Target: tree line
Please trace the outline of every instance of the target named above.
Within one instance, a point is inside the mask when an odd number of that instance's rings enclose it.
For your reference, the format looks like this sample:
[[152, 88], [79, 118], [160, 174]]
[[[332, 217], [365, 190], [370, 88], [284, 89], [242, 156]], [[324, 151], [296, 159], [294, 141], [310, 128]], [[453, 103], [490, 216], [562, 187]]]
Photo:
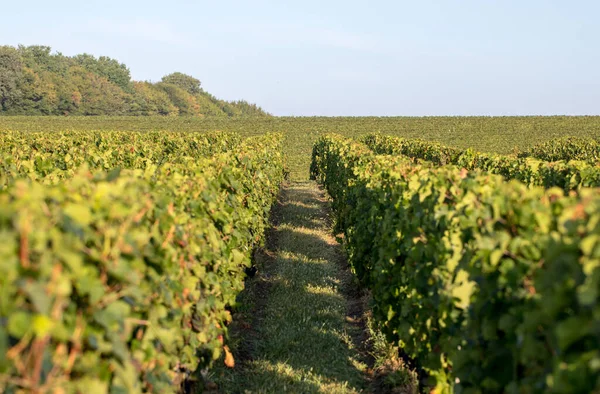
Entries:
[[202, 89], [200, 80], [192, 76], [177, 72], [164, 76], [160, 82], [135, 81], [131, 79], [130, 71], [125, 64], [106, 56], [95, 57], [89, 54], [66, 56], [60, 53], [53, 53], [49, 46], [0, 46], [0, 115], [124, 115], [145, 116], [152, 115], [175, 116], [270, 116], [257, 105], [242, 100], [231, 102], [218, 99]]

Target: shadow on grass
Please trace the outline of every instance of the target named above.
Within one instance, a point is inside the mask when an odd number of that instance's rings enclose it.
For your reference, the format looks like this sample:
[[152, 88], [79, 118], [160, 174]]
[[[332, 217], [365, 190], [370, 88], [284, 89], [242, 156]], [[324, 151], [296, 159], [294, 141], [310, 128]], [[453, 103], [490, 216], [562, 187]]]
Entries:
[[251, 304], [245, 316], [251, 321], [249, 330], [232, 329], [232, 335], [240, 341], [233, 354], [241, 360], [234, 369], [216, 371], [216, 381], [222, 393], [268, 393], [287, 392], [310, 393], [356, 393], [365, 390], [364, 367], [348, 333], [346, 323], [347, 301], [344, 295], [348, 272], [343, 272], [340, 264], [343, 259], [340, 247], [330, 233], [330, 219], [326, 201], [312, 183], [293, 185], [283, 192], [279, 202], [274, 208], [272, 218], [274, 226], [268, 235], [266, 259], [259, 269], [259, 274], [251, 283], [241, 302]]

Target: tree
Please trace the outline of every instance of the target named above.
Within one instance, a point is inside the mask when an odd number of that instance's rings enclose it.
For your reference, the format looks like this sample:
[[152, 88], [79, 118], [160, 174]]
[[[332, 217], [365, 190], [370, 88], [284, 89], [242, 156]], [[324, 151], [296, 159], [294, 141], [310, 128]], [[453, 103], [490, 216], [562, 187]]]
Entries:
[[127, 91], [131, 91], [131, 78], [130, 71], [125, 64], [120, 63], [116, 60], [109, 57], [103, 56], [97, 58], [92, 55], [86, 54], [81, 54], [74, 57], [75, 62], [87, 70], [107, 79], [118, 86]]
[[34, 68], [39, 68], [50, 69], [52, 61], [51, 60], [51, 47], [47, 46], [38, 46], [40, 45], [27, 46], [19, 45], [18, 50], [22, 58], [24, 63], [27, 67]]
[[170, 74], [163, 77], [161, 81], [164, 83], [174, 85], [180, 88], [193, 95], [201, 93], [201, 84], [200, 80], [188, 75], [184, 74], [180, 72], [175, 72]]
[[0, 46], [0, 114], [52, 115], [171, 115], [206, 116], [261, 116], [268, 115], [257, 106], [243, 102], [229, 102], [218, 99], [202, 89], [200, 80], [189, 75], [177, 72], [164, 76], [160, 83], [140, 82], [132, 81], [129, 69], [123, 64], [107, 56], [96, 57], [86, 53], [70, 57], [53, 51], [51, 47], [38, 45], [28, 46], [19, 45], [18, 47]]
[[65, 78], [72, 61], [70, 58], [65, 56], [60, 53], [52, 54], [51, 51], [51, 47], [45, 46], [24, 46], [20, 45], [18, 50], [23, 60], [24, 65], [37, 72], [40, 71], [47, 71]]
[[58, 98], [55, 86], [52, 82], [52, 74], [47, 71], [36, 72], [28, 67], [24, 67], [22, 74], [23, 76], [19, 83], [19, 89], [21, 92], [21, 97], [18, 104], [9, 110], [9, 113], [14, 114], [39, 115], [51, 115], [57, 113]]
[[21, 57], [16, 49], [8, 46], [0, 46], [0, 110], [5, 111], [16, 104], [20, 98], [22, 94], [18, 87], [22, 78], [22, 61]]
[[132, 105], [131, 108], [131, 115], [178, 115], [179, 110], [171, 101], [168, 94], [155, 85], [148, 82], [133, 82], [133, 88], [134, 92]]
[[170, 100], [178, 109], [180, 115], [199, 115], [199, 107], [196, 101], [194, 96], [185, 90], [176, 85], [162, 82], [155, 85], [168, 95]]
[[70, 69], [70, 77], [81, 97], [74, 97], [74, 101], [79, 101], [79, 105], [76, 112], [83, 115], [122, 115], [128, 113], [131, 97], [116, 85], [106, 79], [106, 78], [93, 73], [80, 66], [75, 66]]
[[239, 115], [244, 116], [271, 116], [271, 115], [255, 104], [251, 104], [244, 100], [240, 100], [238, 101], [230, 102], [230, 104], [236, 107], [239, 111]]

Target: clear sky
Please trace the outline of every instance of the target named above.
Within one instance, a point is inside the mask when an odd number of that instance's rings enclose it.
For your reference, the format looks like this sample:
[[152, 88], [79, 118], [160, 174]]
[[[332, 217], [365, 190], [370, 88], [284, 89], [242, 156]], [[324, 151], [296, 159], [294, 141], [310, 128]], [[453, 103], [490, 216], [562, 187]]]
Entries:
[[30, 0], [26, 2], [1, 0], [0, 45], [42, 44], [68, 55], [86, 52], [115, 58], [129, 66], [134, 79], [156, 81], [169, 72], [179, 71], [193, 75], [201, 80], [205, 89], [221, 99], [244, 99], [256, 103], [275, 115], [378, 115], [503, 115], [600, 114], [600, 1], [556, 0], [423, 0], [399, 1], [308, 0], [198, 1]]

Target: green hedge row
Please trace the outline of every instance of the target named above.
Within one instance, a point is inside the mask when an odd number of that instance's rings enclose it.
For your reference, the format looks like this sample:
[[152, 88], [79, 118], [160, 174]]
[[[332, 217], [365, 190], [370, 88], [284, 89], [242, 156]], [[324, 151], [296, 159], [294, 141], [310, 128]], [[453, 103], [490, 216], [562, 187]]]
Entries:
[[600, 187], [600, 167], [581, 161], [566, 161], [549, 162], [536, 159], [477, 152], [471, 149], [463, 150], [442, 145], [438, 143], [414, 139], [407, 139], [377, 134], [371, 134], [364, 137], [364, 142], [376, 153], [393, 155], [400, 154], [413, 158], [426, 160], [438, 165], [453, 164], [471, 170], [477, 169], [494, 174], [498, 174], [507, 179], [515, 179], [529, 185], [541, 186], [546, 188], [559, 187], [566, 191], [579, 189], [585, 187]]
[[91, 173], [87, 167], [54, 186], [19, 178], [0, 193], [0, 353], [0, 392], [120, 393], [173, 392], [178, 390], [176, 381], [200, 367], [205, 367], [222, 354], [226, 323], [231, 318], [226, 308], [243, 288], [244, 268], [249, 266], [252, 249], [261, 242], [269, 211], [283, 178], [282, 135], [269, 135], [249, 139], [228, 152], [209, 158], [181, 158], [178, 162], [139, 169]]
[[71, 176], [84, 164], [91, 170], [111, 170], [116, 168], [143, 169], [150, 165], [155, 166], [202, 158], [229, 151], [241, 143], [241, 139], [238, 134], [221, 132], [197, 133], [103, 131], [99, 132], [72, 132], [40, 133], [4, 132], [0, 134], [0, 187], [9, 185], [14, 179], [25, 177], [45, 183], [56, 183]]
[[506, 181], [500, 176], [448, 166], [419, 165], [407, 157], [375, 155], [364, 145], [335, 135], [319, 139], [313, 149], [312, 176], [325, 186], [332, 198], [339, 228], [343, 231], [351, 265], [362, 283], [371, 289], [376, 307], [374, 313], [388, 337], [396, 342], [428, 372], [437, 393], [587, 393], [600, 391], [600, 195], [597, 190], [584, 189], [577, 195], [566, 195], [558, 188], [546, 190], [514, 181]]
[[568, 161], [575, 160], [584, 161], [593, 164], [597, 164], [600, 160], [600, 142], [592, 138], [568, 137], [556, 138], [536, 145], [529, 149], [518, 154], [519, 157], [533, 157], [541, 160], [550, 161]]

